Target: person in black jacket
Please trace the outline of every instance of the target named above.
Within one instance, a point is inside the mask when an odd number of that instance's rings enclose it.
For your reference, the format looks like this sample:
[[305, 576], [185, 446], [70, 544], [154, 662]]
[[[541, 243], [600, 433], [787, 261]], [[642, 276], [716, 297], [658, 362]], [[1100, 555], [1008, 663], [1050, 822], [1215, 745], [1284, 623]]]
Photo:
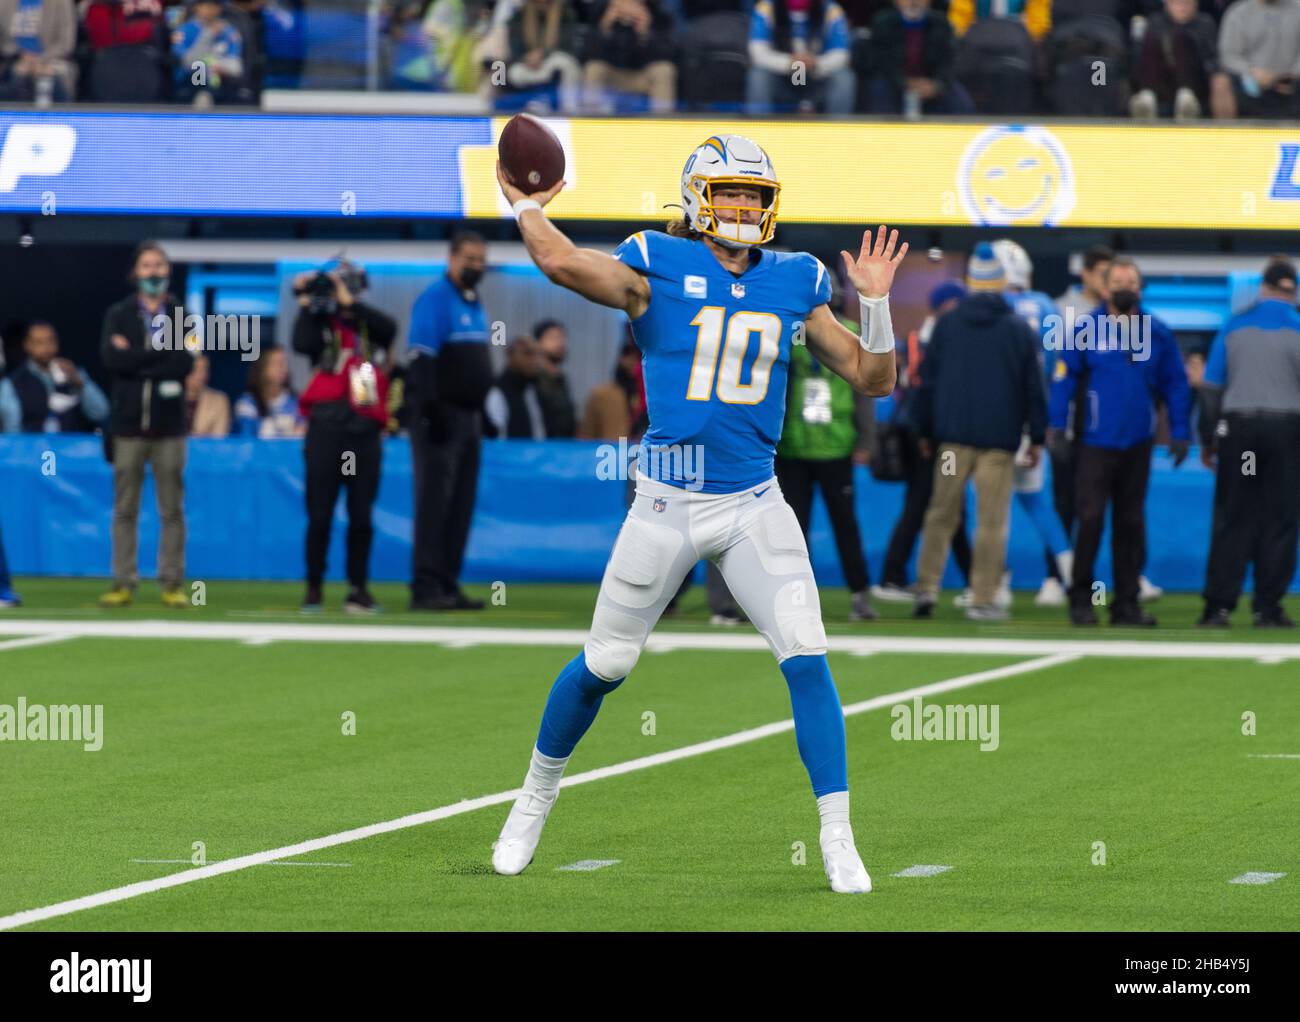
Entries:
[[[1231, 83], [1218, 67], [1218, 31], [1213, 18], [1197, 11], [1197, 0], [1165, 0], [1165, 10], [1151, 13], [1139, 47], [1134, 78], [1135, 93], [1130, 101], [1130, 114], [1137, 119], [1153, 120], [1159, 116], [1173, 116], [1179, 120], [1198, 119], [1211, 104], [1212, 91], [1231, 93]], [[1232, 111], [1216, 108], [1216, 116], [1228, 116]]]
[[944, 114], [975, 113], [974, 101], [954, 76], [954, 34], [946, 15], [929, 10], [931, 0], [895, 0], [895, 8], [878, 12], [872, 21], [868, 65], [870, 110], [874, 113], [902, 113], [907, 92], [915, 93], [921, 112]]
[[293, 330], [293, 349], [310, 359], [316, 370], [299, 400], [300, 411], [308, 423], [304, 447], [308, 520], [306, 551], [307, 586], [303, 612], [319, 612], [323, 601], [323, 583], [334, 508], [341, 488], [347, 491], [348, 528], [346, 573], [350, 587], [343, 609], [350, 613], [376, 613], [378, 608], [368, 589], [368, 565], [373, 534], [372, 509], [379, 485], [382, 456], [382, 434], [388, 420], [388, 382], [382, 364], [398, 330], [394, 319], [357, 299], [366, 284], [364, 271], [345, 262], [327, 272], [301, 274], [293, 284], [301, 308]]
[[593, 28], [588, 37], [585, 56], [584, 78], [590, 101], [604, 111], [612, 112], [614, 105], [607, 95], [611, 92], [646, 95], [652, 112], [670, 112], [675, 108], [676, 88], [675, 41], [673, 37], [673, 16], [659, 0], [600, 0], [592, 15]]
[[158, 571], [164, 605], [178, 609], [190, 606], [183, 591], [185, 530], [183, 507], [183, 473], [186, 455], [186, 426], [184, 380], [193, 365], [192, 353], [202, 341], [195, 333], [182, 337], [186, 316], [169, 293], [170, 265], [165, 251], [155, 242], [142, 242], [136, 249], [131, 275], [137, 290], [106, 310], [101, 341], [101, 359], [112, 380], [108, 449], [114, 469], [114, 497], [112, 539], [113, 588], [99, 602], [105, 607], [123, 607], [131, 604], [138, 581], [138, 515], [145, 464], [152, 466], [161, 523]]
[[537, 344], [529, 336], [519, 336], [507, 348], [507, 367], [497, 378], [485, 401], [484, 410], [486, 435], [495, 439], [544, 439], [547, 435], [545, 425], [545, 413], [539, 389], [540, 357]]
[[973, 598], [965, 616], [975, 620], [995, 620], [1007, 617], [1007, 611], [996, 606], [995, 596], [1003, 568], [1015, 455], [1026, 427], [1030, 437], [1030, 467], [1040, 459], [1046, 431], [1046, 393], [1036, 334], [1011, 308], [1000, 293], [1006, 286], [1005, 272], [988, 242], [978, 245], [968, 264], [967, 286], [971, 293], [936, 324], [921, 370], [921, 387], [914, 400], [923, 452], [936, 451], [933, 495], [925, 519], [918, 569], [915, 617], [931, 617], [953, 532], [958, 527], [967, 481], [973, 477], [977, 499], [977, 518], [971, 575]]

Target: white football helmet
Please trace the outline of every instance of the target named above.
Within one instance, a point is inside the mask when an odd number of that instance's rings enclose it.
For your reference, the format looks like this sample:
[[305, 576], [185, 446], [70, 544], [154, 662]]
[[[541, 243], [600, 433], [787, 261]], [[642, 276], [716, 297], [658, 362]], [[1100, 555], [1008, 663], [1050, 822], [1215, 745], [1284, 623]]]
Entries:
[[[766, 243], [774, 236], [780, 189], [770, 160], [763, 149], [747, 138], [734, 134], [713, 135], [692, 152], [684, 167], [681, 180], [681, 192], [686, 218], [693, 229], [714, 238], [729, 248], [743, 248]], [[757, 185], [760, 190], [762, 215], [757, 224], [741, 223], [739, 211], [744, 207], [715, 205], [712, 190], [723, 184]], [[728, 220], [718, 215], [719, 210], [736, 210], [734, 219]]]
[[1033, 267], [1031, 259], [1025, 249], [1011, 239], [999, 239], [992, 242], [992, 246], [995, 256], [1002, 265], [1009, 286], [1028, 290], [1031, 285]]

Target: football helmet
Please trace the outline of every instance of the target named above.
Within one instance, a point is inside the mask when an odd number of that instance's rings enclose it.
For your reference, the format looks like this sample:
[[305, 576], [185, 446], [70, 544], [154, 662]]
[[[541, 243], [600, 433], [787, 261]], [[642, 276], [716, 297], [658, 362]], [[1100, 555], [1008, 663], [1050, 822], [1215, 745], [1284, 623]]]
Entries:
[[1030, 288], [1033, 267], [1031, 259], [1024, 248], [1011, 239], [999, 239], [992, 242], [995, 256], [1002, 265], [1009, 286], [1026, 290]]
[[[766, 243], [773, 237], [779, 203], [780, 186], [769, 158], [762, 148], [747, 138], [734, 134], [713, 135], [691, 153], [682, 171], [681, 192], [685, 215], [692, 229], [714, 238], [729, 248], [744, 248]], [[759, 187], [761, 216], [756, 224], [741, 223], [739, 210], [753, 208], [715, 204], [714, 192], [724, 185], [746, 185]], [[733, 211], [731, 219], [719, 215], [720, 211]]]

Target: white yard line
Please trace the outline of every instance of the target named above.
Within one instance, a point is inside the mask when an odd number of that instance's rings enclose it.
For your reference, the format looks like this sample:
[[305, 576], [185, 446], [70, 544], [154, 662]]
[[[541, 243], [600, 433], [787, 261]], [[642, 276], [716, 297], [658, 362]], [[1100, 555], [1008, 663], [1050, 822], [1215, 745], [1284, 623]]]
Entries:
[[[77, 637], [65, 629], [61, 631], [50, 632], [43, 634], [31, 634], [24, 638], [19, 638], [0, 642], [0, 651], [6, 651], [21, 648], [44, 645], [66, 641]], [[6, 629], [0, 629], [0, 634], [13, 634]], [[26, 634], [27, 630], [18, 630]], [[32, 632], [38, 631], [32, 628]]]
[[[519, 789], [504, 791], [258, 853], [246, 855], [54, 904], [0, 917], [1, 931], [108, 905], [174, 887], [281, 860], [295, 858], [325, 849], [511, 802], [519, 795]], [[560, 787], [571, 787], [729, 748], [793, 730], [793, 721], [788, 719], [692, 745], [599, 768], [565, 778]], [[951, 678], [850, 704], [843, 709], [847, 717], [913, 699], [1059, 666], [1077, 659], [1073, 654], [1058, 653], [1037, 659]]]
[[[0, 634], [36, 636], [51, 634], [89, 638], [260, 641], [274, 642], [431, 644], [457, 648], [477, 646], [581, 647], [587, 639], [587, 630], [569, 629], [426, 626], [367, 624], [351, 625], [294, 623], [218, 622], [171, 620], [94, 620], [76, 621], [0, 620]], [[887, 653], [979, 654], [1034, 657], [1063, 653], [1079, 656], [1194, 660], [1300, 660], [1300, 643], [1241, 643], [1210, 640], [1201, 642], [1152, 640], [955, 638], [924, 635], [896, 636], [862, 634], [830, 636], [831, 651], [852, 654]], [[769, 651], [765, 640], [753, 631], [730, 635], [713, 632], [652, 633], [645, 647], [648, 652], [687, 650], [740, 651]]]

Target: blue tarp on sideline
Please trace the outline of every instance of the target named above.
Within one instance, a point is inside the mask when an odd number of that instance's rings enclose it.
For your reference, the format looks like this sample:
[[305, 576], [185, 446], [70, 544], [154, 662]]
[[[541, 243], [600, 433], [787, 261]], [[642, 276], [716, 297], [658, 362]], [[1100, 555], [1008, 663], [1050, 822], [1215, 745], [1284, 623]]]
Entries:
[[[477, 505], [464, 574], [466, 582], [599, 581], [624, 514], [625, 482], [599, 477], [599, 444], [579, 441], [485, 442]], [[300, 440], [194, 439], [189, 442], [186, 474], [187, 574], [192, 579], [302, 579], [305, 524], [302, 445]], [[56, 435], [0, 436], [0, 522], [12, 572], [21, 575], [109, 575], [112, 475], [97, 437]], [[1212, 509], [1213, 476], [1192, 456], [1176, 471], [1162, 451], [1154, 459], [1148, 503], [1148, 577], [1170, 590], [1199, 591], [1203, 583]], [[409, 580], [412, 507], [410, 448], [404, 437], [385, 441], [382, 482], [376, 507], [372, 578], [385, 581]], [[878, 579], [886, 544], [902, 502], [902, 485], [876, 483], [865, 469], [858, 469], [858, 514], [873, 580]], [[1043, 558], [1032, 524], [1014, 502], [1008, 562], [1016, 588], [1036, 588], [1044, 574]], [[819, 501], [814, 513], [812, 556], [819, 581], [828, 586], [844, 584], [825, 512]], [[154, 577], [159, 526], [152, 481], [147, 481], [141, 503], [140, 575]], [[342, 577], [345, 515], [340, 498], [330, 556], [329, 579]], [[1105, 539], [1096, 575], [1109, 583], [1109, 539]], [[961, 583], [950, 559], [945, 586]]]

